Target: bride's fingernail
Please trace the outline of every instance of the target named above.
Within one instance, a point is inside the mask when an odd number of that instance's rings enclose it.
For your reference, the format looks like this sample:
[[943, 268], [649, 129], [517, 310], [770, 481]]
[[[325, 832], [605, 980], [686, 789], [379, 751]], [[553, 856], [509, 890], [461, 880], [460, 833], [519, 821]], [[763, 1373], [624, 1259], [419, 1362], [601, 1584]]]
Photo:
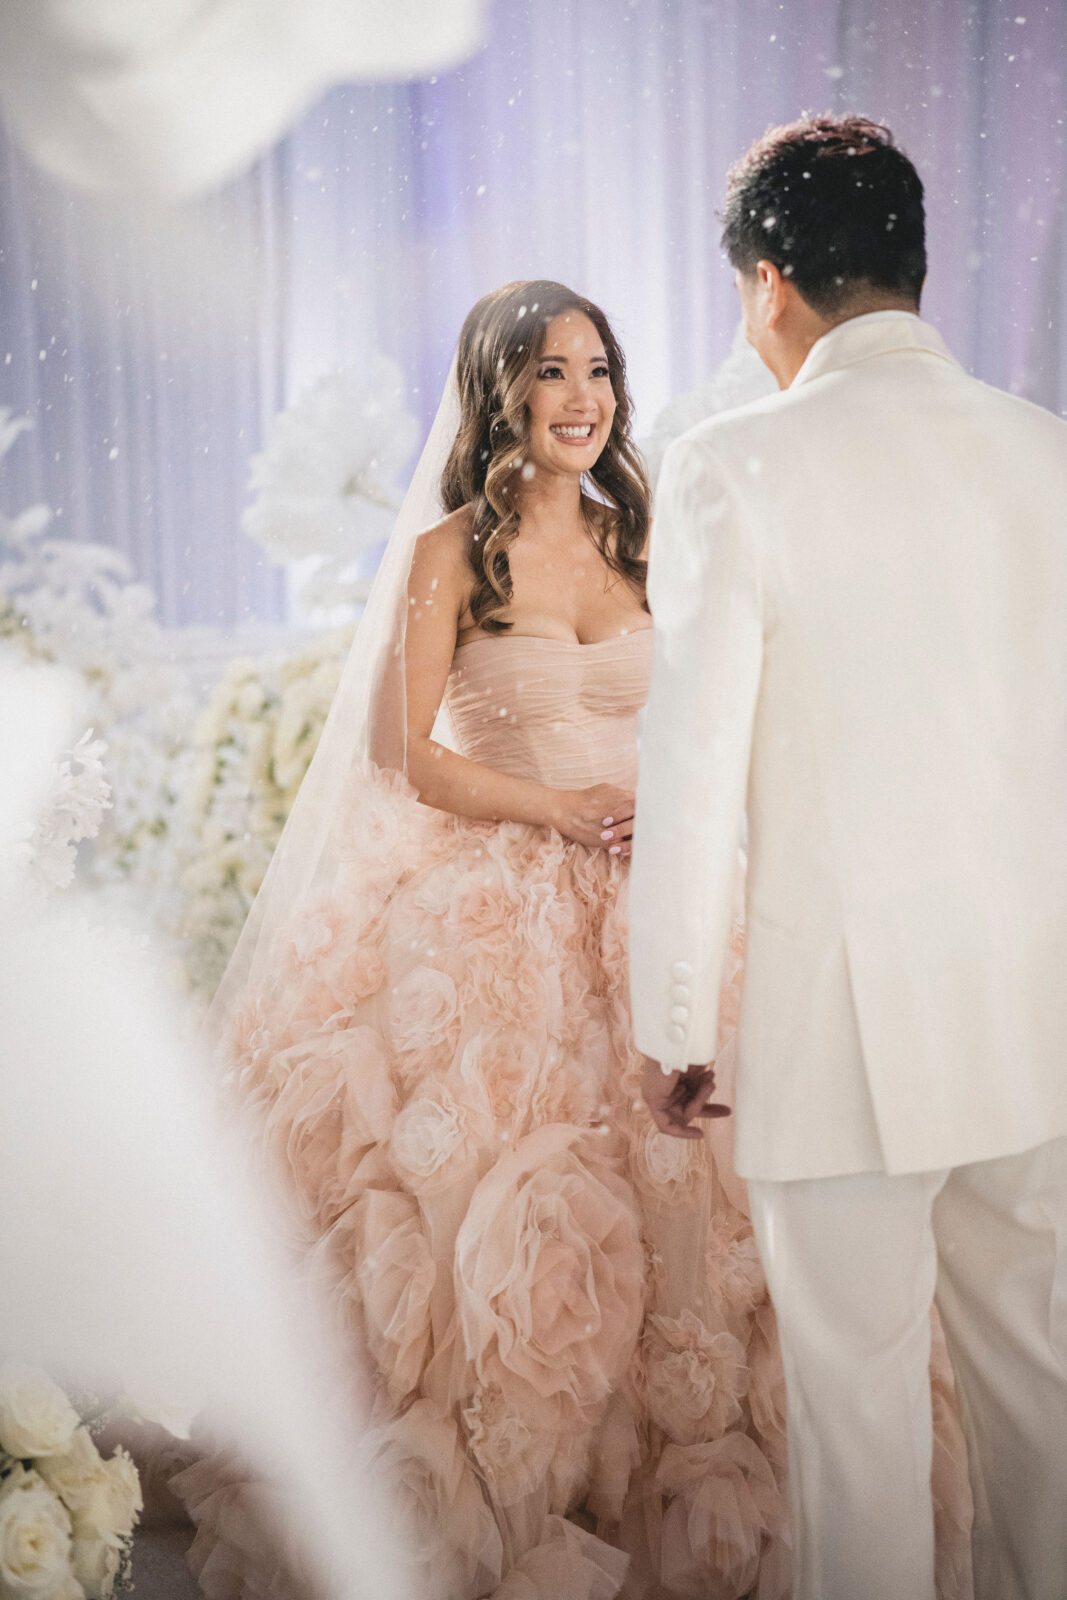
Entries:
[[617, 845], [614, 845], [609, 848], [608, 855], [617, 855], [621, 853], [621, 846]]
[[609, 829], [603, 831], [600, 836], [602, 840], [606, 841], [612, 838], [612, 831]]
[[603, 819], [603, 826], [608, 827], [612, 825], [614, 820], [612, 816], [608, 816]]

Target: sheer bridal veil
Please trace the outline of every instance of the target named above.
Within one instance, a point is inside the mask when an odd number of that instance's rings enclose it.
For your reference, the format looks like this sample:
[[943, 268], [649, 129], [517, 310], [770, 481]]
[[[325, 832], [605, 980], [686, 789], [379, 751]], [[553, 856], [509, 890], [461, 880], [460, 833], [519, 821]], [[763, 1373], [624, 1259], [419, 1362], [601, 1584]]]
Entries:
[[[320, 740], [262, 884], [209, 1011], [208, 1031], [211, 1041], [222, 1043], [228, 1024], [248, 989], [271, 983], [275, 935], [302, 902], [320, 892], [326, 893], [335, 879], [345, 844], [359, 843], [346, 835], [359, 825], [359, 794], [384, 774], [405, 773], [406, 707], [404, 660], [409, 576], [417, 536], [442, 519], [441, 477], [460, 424], [460, 404], [455, 359], [442, 400], [385, 549]], [[443, 715], [433, 733], [440, 742], [449, 742]]]

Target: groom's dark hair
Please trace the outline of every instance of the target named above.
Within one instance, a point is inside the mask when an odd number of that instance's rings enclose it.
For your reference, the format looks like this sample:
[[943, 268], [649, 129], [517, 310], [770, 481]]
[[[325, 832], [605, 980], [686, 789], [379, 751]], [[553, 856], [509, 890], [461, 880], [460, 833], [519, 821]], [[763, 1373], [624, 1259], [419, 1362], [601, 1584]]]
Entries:
[[918, 304], [926, 269], [923, 185], [914, 165], [895, 144], [890, 129], [862, 117], [825, 115], [771, 129], [729, 170], [722, 242], [732, 266], [750, 275], [760, 260], [772, 262], [821, 316], [833, 316], [854, 301], [880, 291]]

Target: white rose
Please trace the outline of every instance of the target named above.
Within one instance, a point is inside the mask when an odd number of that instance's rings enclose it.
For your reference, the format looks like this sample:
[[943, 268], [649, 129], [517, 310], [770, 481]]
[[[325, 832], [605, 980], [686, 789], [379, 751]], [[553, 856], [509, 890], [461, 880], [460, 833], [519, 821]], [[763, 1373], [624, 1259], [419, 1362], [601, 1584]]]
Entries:
[[74, 1575], [87, 1600], [109, 1600], [121, 1562], [121, 1552], [115, 1542], [101, 1538], [92, 1539], [75, 1537], [72, 1544], [72, 1563]]
[[[243, 865], [238, 875], [237, 886], [245, 902], [250, 903], [255, 897], [262, 883], [265, 870], [259, 863]], [[244, 919], [242, 914], [235, 929], [235, 934], [240, 931], [240, 926]]]
[[131, 1456], [123, 1449], [117, 1448], [112, 1456], [105, 1464], [109, 1484], [112, 1513], [112, 1526], [117, 1535], [124, 1537], [132, 1534], [143, 1506], [143, 1498], [138, 1470]]
[[262, 714], [267, 698], [266, 692], [262, 684], [257, 679], [253, 678], [240, 685], [234, 696], [234, 704], [237, 715], [244, 719], [254, 718]]
[[15, 1458], [26, 1459], [61, 1454], [67, 1450], [80, 1420], [64, 1393], [43, 1370], [13, 1361], [6, 1361], [0, 1368], [0, 1447]]
[[246, 767], [253, 779], [258, 778], [266, 780], [270, 763], [272, 759], [272, 729], [268, 723], [256, 722], [248, 725], [244, 732], [246, 752]]
[[76, 1431], [67, 1456], [41, 1461], [38, 1466], [39, 1474], [61, 1500], [73, 1517], [75, 1535], [84, 1538], [128, 1532], [130, 1528], [117, 1525], [127, 1520], [124, 1507], [118, 1504], [109, 1471], [87, 1430], [82, 1426]]
[[86, 1600], [85, 1592], [71, 1570], [65, 1581], [61, 1581], [58, 1587], [49, 1591], [48, 1600]]
[[0, 1489], [0, 1597], [4, 1600], [46, 1600], [71, 1593], [71, 1524], [68, 1514], [58, 1499], [37, 1474], [18, 1465], [8, 1476]]

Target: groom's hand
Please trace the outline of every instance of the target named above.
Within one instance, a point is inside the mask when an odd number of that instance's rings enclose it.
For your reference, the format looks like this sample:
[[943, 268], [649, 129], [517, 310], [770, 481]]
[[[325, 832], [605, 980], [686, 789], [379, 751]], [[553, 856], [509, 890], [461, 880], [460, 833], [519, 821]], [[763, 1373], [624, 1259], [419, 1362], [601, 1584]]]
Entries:
[[699, 1139], [703, 1137], [703, 1130], [691, 1124], [696, 1117], [715, 1118], [730, 1115], [730, 1107], [710, 1102], [715, 1090], [714, 1070], [709, 1066], [690, 1065], [685, 1072], [664, 1073], [658, 1062], [645, 1056], [642, 1089], [643, 1097], [654, 1122], [661, 1132], [678, 1138]]

